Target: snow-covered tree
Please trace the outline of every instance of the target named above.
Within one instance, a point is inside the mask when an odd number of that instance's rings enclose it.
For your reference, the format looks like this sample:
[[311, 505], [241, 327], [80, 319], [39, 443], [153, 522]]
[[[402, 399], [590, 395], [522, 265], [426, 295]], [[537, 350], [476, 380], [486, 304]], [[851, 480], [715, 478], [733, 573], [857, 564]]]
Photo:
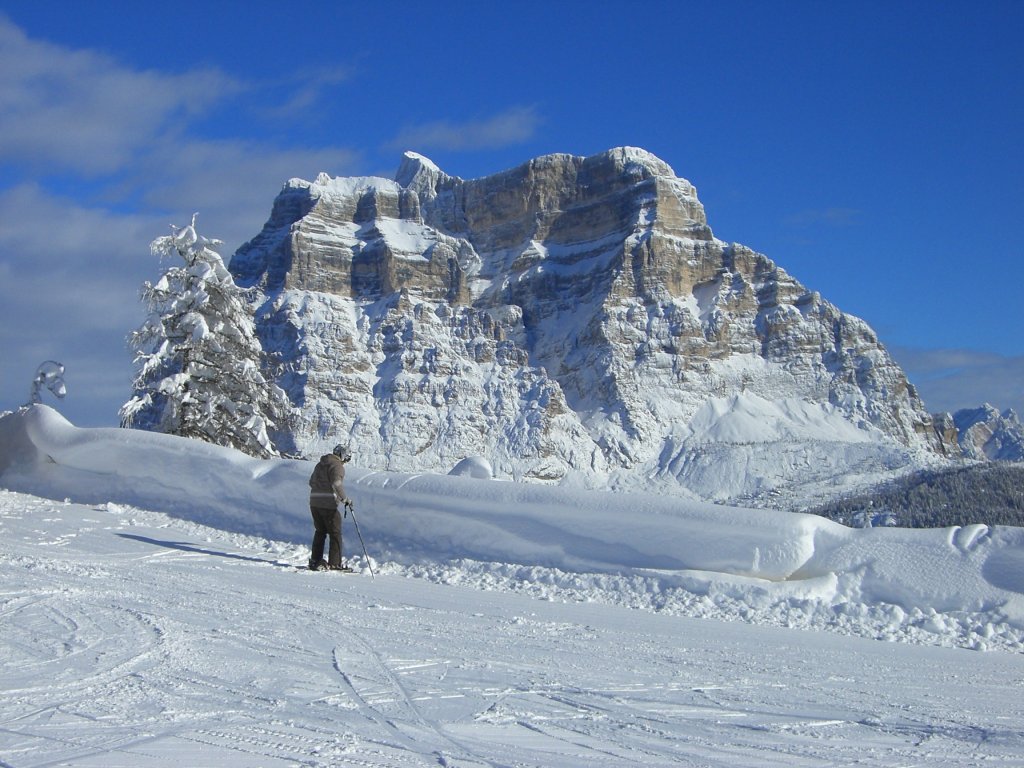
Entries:
[[144, 282], [141, 295], [150, 313], [145, 323], [128, 337], [139, 371], [133, 386], [133, 396], [120, 411], [122, 426], [173, 434], [237, 448], [251, 455], [263, 457], [279, 454], [267, 433], [287, 417], [289, 406], [284, 392], [261, 374], [261, 351], [246, 302], [215, 249], [222, 241], [204, 238], [196, 232], [194, 215], [192, 223], [152, 242], [150, 251], [161, 258], [181, 258], [185, 265], [170, 267], [155, 284]]

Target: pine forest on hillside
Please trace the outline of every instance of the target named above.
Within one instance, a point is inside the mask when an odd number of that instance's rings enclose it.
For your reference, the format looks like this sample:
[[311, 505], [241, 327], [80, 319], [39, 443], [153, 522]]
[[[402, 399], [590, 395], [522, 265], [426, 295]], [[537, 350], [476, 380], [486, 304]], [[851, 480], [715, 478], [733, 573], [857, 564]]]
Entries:
[[874, 491], [832, 501], [807, 511], [847, 525], [860, 526], [883, 524], [914, 528], [940, 527], [975, 524], [1024, 526], [1024, 463], [990, 463], [920, 471], [894, 481]]

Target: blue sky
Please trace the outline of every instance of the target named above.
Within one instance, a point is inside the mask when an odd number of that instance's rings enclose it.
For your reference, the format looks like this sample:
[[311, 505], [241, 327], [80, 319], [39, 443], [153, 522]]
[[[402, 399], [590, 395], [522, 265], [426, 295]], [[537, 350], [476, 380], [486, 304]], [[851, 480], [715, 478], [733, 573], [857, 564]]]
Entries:
[[69, 395], [59, 408], [81, 426], [115, 425], [117, 408], [129, 397], [133, 367], [123, 339], [143, 319], [137, 289], [162, 271], [147, 244], [198, 210], [201, 233], [225, 240], [224, 257], [259, 231], [282, 184], [291, 176], [392, 174], [406, 148], [425, 154], [450, 174], [474, 179], [555, 151], [587, 156], [622, 144], [647, 148], [696, 185], [715, 236], [763, 251], [804, 284], [874, 327], [935, 412], [991, 403], [1024, 411], [1024, 321], [1019, 294], [1024, 278], [1024, 148], [1024, 2], [1000, 2], [421, 2], [15, 2], [0, 0], [0, 410], [24, 403], [36, 365], [49, 358], [66, 364]]

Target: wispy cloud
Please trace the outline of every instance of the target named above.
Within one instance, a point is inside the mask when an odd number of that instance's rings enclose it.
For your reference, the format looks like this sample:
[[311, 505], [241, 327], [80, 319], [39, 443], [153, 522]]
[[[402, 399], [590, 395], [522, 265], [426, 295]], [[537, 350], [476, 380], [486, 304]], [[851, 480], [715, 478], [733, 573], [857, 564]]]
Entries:
[[126, 69], [104, 54], [86, 50], [70, 50], [45, 42], [32, 40], [0, 14], [0, 161], [16, 165], [28, 165], [51, 172], [71, 172], [88, 175], [114, 173], [133, 160], [152, 140], [181, 119], [192, 119], [242, 87], [240, 83], [217, 70], [200, 70], [177, 75]]
[[924, 350], [896, 347], [890, 350], [919, 391], [926, 405], [931, 412], [955, 411], [979, 406], [986, 402], [1000, 409], [1011, 408], [1024, 415], [1024, 356], [1005, 356], [999, 354], [956, 349]]
[[278, 82], [264, 85], [281, 89], [286, 93], [279, 105], [265, 110], [272, 117], [294, 119], [296, 113], [305, 112], [316, 105], [338, 86], [351, 80], [354, 70], [347, 66], [326, 66], [297, 73]]
[[459, 123], [447, 120], [442, 120], [406, 127], [386, 146], [393, 150], [429, 150], [433, 149], [463, 151], [501, 148], [525, 142], [533, 137], [542, 120], [535, 106], [518, 106], [506, 110], [493, 116]]

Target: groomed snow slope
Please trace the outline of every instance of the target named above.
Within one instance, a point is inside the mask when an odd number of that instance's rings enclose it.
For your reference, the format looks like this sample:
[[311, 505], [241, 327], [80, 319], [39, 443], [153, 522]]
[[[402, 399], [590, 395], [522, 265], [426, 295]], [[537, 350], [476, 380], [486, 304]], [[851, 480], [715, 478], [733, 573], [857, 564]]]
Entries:
[[[232, 451], [170, 437], [129, 431], [75, 429], [49, 408], [39, 407], [0, 419], [0, 576], [0, 767], [177, 768], [181, 766], [389, 766], [597, 768], [692, 766], [1019, 766], [1024, 749], [1023, 664], [1019, 602], [1023, 544], [1019, 530], [853, 531], [813, 518], [634, 497], [574, 492], [459, 478], [352, 472], [349, 486], [377, 575], [308, 572], [307, 463], [251, 460]], [[350, 522], [346, 522], [346, 553], [359, 552]], [[936, 644], [989, 648], [986, 654]], [[767, 627], [765, 623], [835, 631]]]

